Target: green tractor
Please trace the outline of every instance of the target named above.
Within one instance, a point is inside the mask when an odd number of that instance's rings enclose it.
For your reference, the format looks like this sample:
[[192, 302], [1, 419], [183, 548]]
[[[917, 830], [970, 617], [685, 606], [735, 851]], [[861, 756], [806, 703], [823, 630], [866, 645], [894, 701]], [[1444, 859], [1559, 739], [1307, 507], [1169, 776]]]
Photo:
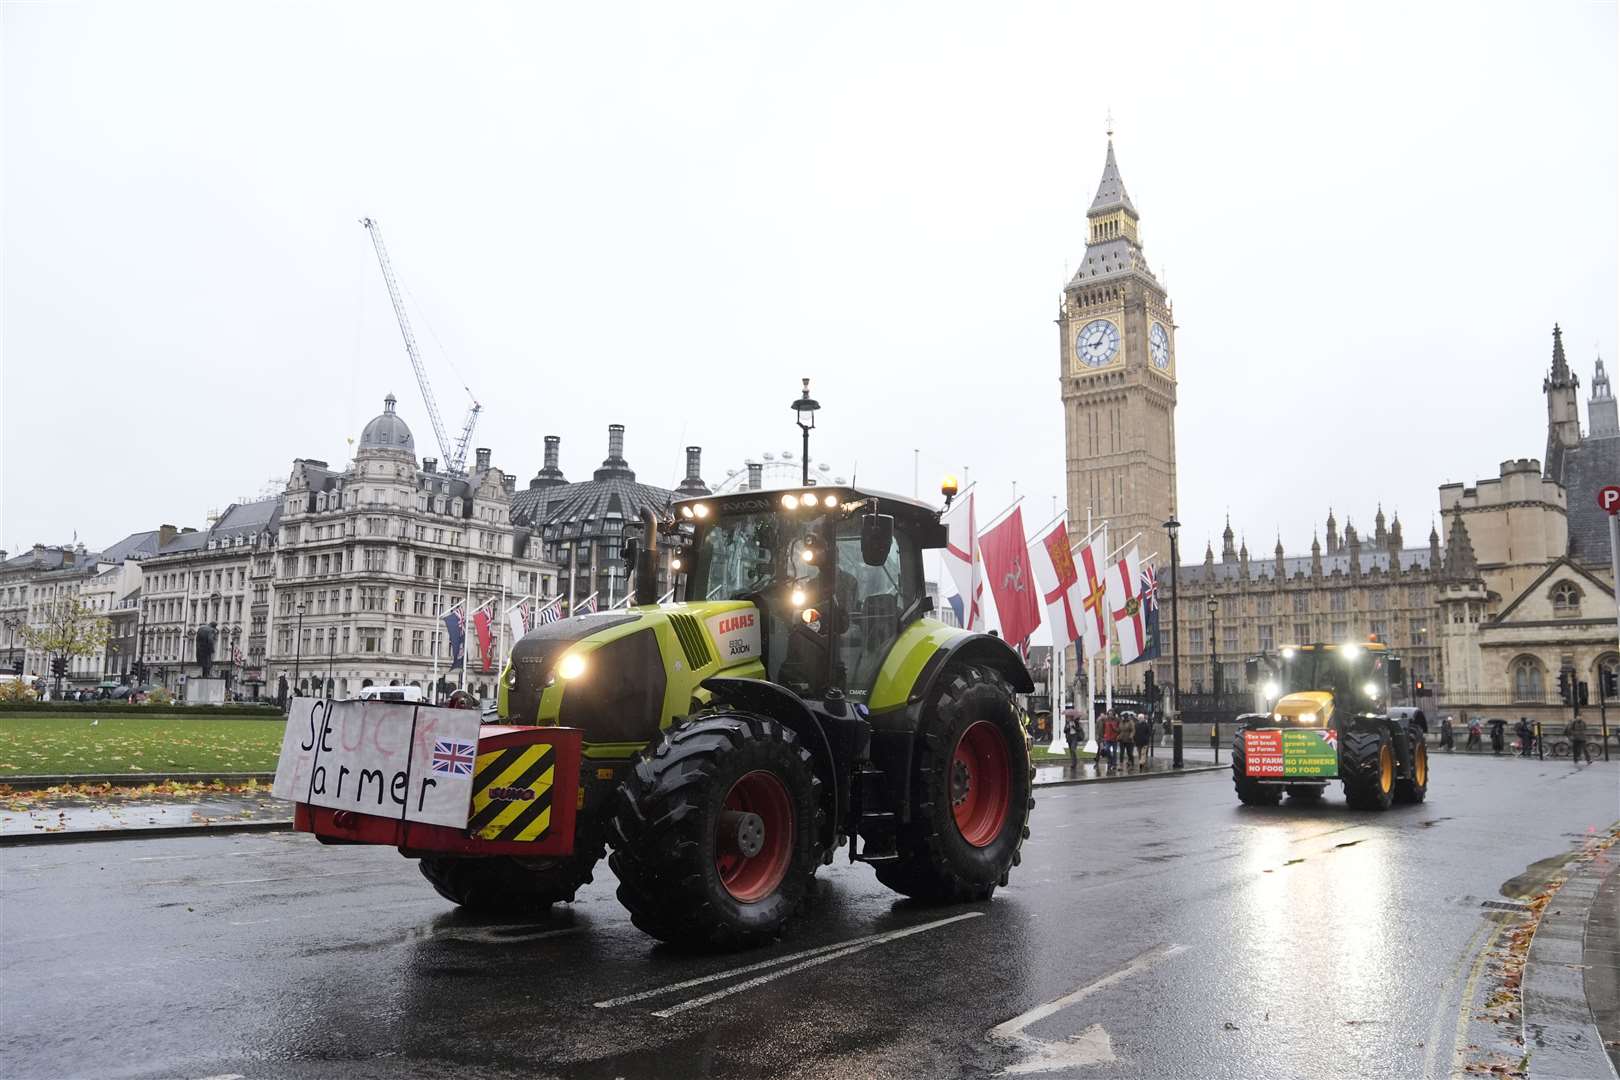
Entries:
[[[548, 805], [572, 804], [572, 842], [536, 858], [513, 853], [512, 833], [487, 855], [468, 837], [440, 851], [407, 849], [442, 896], [470, 908], [532, 908], [572, 899], [609, 848], [619, 896], [637, 927], [664, 941], [710, 948], [744, 948], [776, 939], [809, 898], [816, 869], [845, 847], [850, 861], [871, 863], [880, 881], [905, 896], [936, 902], [985, 900], [1007, 880], [1028, 831], [1033, 772], [1014, 694], [1033, 689], [1018, 653], [998, 637], [955, 629], [930, 617], [922, 554], [947, 542], [939, 510], [914, 500], [852, 488], [807, 486], [784, 491], [752, 491], [677, 501], [667, 517], [644, 515], [645, 534], [624, 544], [638, 597], [656, 596], [659, 543], [678, 545], [688, 600], [563, 619], [534, 629], [515, 644], [500, 681], [498, 738], [519, 740], [578, 731], [578, 783], [557, 765]], [[489, 790], [525, 797], [522, 750], [486, 753], [487, 734], [480, 739], [475, 819], [495, 821], [504, 811], [479, 803]]]
[[1245, 806], [1276, 806], [1286, 794], [1295, 801], [1319, 801], [1331, 780], [1340, 779], [1349, 805], [1359, 809], [1386, 810], [1396, 802], [1419, 803], [1425, 799], [1428, 780], [1426, 723], [1420, 709], [1388, 707], [1391, 693], [1402, 685], [1402, 663], [1383, 643], [1345, 643], [1286, 646], [1269, 674], [1261, 660], [1251, 660], [1246, 667], [1249, 684], [1261, 689], [1270, 711], [1246, 716], [1232, 743], [1232, 773], [1237, 796]]

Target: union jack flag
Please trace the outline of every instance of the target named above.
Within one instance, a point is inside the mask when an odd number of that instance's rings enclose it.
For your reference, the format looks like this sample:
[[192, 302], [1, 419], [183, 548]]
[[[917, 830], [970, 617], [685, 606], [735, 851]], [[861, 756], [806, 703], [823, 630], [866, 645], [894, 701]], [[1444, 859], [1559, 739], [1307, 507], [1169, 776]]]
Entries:
[[1144, 610], [1151, 611], [1157, 608], [1158, 604], [1157, 592], [1159, 586], [1151, 564], [1143, 568], [1141, 579], [1141, 591], [1140, 595]]
[[597, 609], [597, 592], [594, 592], [586, 598], [580, 601], [576, 607], [571, 613], [571, 615], [579, 615], [594, 614]]
[[475, 759], [475, 745], [451, 740], [435, 740], [434, 747], [431, 757], [431, 767], [433, 772], [451, 775], [472, 776]]

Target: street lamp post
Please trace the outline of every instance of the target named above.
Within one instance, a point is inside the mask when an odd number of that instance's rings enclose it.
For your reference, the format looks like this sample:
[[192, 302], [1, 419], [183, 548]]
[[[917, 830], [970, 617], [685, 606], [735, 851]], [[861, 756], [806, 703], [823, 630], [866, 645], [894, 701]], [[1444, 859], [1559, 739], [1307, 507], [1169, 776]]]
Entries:
[[1216, 614], [1219, 604], [1215, 596], [1210, 596], [1206, 604], [1209, 615], [1210, 659], [1211, 685], [1214, 691], [1212, 699], [1214, 708], [1211, 743], [1217, 765], [1219, 748], [1218, 720], [1220, 705], [1221, 682], [1216, 649]]
[[815, 427], [815, 415], [820, 406], [810, 395], [808, 378], [803, 378], [801, 397], [790, 404], [796, 414], [796, 423], [801, 428], [803, 445], [801, 461], [802, 469], [802, 484], [808, 487], [811, 483], [810, 460], [809, 447], [810, 433]]
[[1170, 544], [1170, 574], [1172, 617], [1172, 676], [1171, 680], [1172, 730], [1172, 768], [1184, 767], [1183, 752], [1183, 728], [1179, 708], [1179, 591], [1177, 580], [1179, 558], [1178, 541], [1180, 522], [1173, 517], [1162, 524], [1168, 533]]
[[323, 696], [329, 699], [335, 690], [335, 681], [333, 677], [333, 665], [335, 654], [335, 646], [337, 635], [335, 625], [329, 628], [329, 636], [328, 673], [326, 681], [326, 685], [323, 689]]
[[301, 601], [296, 605], [297, 627], [295, 634], [295, 666], [292, 690], [290, 696], [297, 696], [299, 683], [301, 661], [302, 621], [306, 608], [305, 604]]

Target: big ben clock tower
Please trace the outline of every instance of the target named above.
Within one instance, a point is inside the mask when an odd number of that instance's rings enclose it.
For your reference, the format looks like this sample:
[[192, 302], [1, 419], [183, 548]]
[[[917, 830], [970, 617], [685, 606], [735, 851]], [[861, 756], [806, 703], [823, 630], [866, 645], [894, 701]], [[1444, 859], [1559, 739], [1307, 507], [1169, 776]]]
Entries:
[[1137, 213], [1117, 169], [1111, 129], [1101, 181], [1088, 213], [1088, 237], [1084, 260], [1064, 289], [1059, 315], [1061, 395], [1065, 414], [1067, 491], [1070, 521], [1083, 529], [1088, 507], [1093, 521], [1109, 520], [1111, 545], [1118, 546], [1141, 532], [1140, 555], [1165, 566], [1171, 556], [1162, 523], [1173, 515], [1176, 487], [1174, 418], [1177, 362], [1173, 313], [1164, 288], [1151, 272], [1143, 252]]

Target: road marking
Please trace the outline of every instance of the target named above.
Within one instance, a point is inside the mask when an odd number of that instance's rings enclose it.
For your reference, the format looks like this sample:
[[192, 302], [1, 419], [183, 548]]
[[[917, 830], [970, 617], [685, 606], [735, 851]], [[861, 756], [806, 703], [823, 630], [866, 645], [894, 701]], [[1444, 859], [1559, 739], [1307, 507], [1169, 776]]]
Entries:
[[1479, 948], [1464, 985], [1454, 1035], [1450, 1076], [1456, 1080], [1467, 1080], [1468, 1074], [1465, 1048], [1468, 1044], [1468, 1029], [1472, 1019], [1479, 980], [1500, 934], [1506, 928], [1504, 923], [1496, 922]]
[[712, 982], [725, 980], [788, 963], [795, 960], [848, 948], [854, 945], [874, 940], [879, 935], [873, 934], [846, 941], [786, 954], [775, 958], [675, 983], [645, 991], [592, 1003], [594, 1007], [603, 1009], [624, 1005]]
[[758, 987], [780, 978], [887, 943], [955, 923], [981, 917], [986, 913], [977, 911], [962, 914], [799, 953], [660, 988], [640, 994], [596, 1004], [601, 1007], [638, 1000], [713, 981], [729, 978], [794, 960], [798, 961], [780, 969], [653, 1012], [653, 1016], [666, 1019]]
[[1100, 1024], [1094, 1024], [1068, 1040], [1057, 1042], [1040, 1039], [1026, 1033], [1028, 1027], [1168, 958], [1186, 950], [1187, 946], [1176, 944], [1162, 944], [1142, 952], [1118, 969], [1053, 1000], [1029, 1010], [991, 1029], [988, 1035], [989, 1040], [1024, 1049], [1027, 1055], [1025, 1060], [1001, 1070], [1006, 1074], [1024, 1074], [1104, 1064], [1115, 1060], [1109, 1037]]
[[269, 853], [257, 851], [234, 851], [236, 852], [197, 854], [181, 854], [160, 856], [138, 857], [127, 860], [136, 863], [190, 859], [244, 856]]
[[1494, 928], [1490, 922], [1481, 921], [1452, 965], [1442, 986], [1443, 993], [1425, 1036], [1422, 1075], [1430, 1077], [1436, 1076], [1437, 1063], [1450, 1006], [1449, 990], [1459, 986], [1464, 973], [1482, 940]]

